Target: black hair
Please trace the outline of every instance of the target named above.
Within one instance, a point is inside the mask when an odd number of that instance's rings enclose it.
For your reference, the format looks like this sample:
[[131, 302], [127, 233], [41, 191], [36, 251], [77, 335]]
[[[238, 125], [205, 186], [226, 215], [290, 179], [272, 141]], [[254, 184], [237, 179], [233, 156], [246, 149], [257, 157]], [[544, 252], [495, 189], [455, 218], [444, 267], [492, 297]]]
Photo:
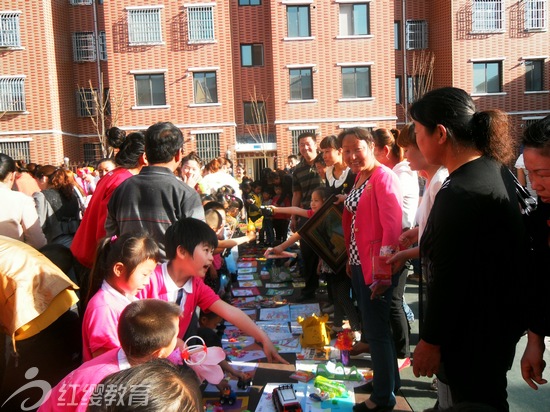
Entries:
[[110, 146], [114, 148], [118, 148], [122, 145], [125, 140], [126, 136], [126, 132], [123, 130], [117, 127], [110, 127], [106, 132], [107, 141]]
[[[168, 361], [163, 359], [155, 359], [150, 361], [109, 375], [100, 382], [91, 396], [91, 401], [86, 411], [93, 412], [202, 412], [198, 378], [190, 369], [180, 370]], [[112, 392], [103, 388], [116, 388], [117, 402], [113, 401]]]
[[543, 156], [550, 156], [550, 115], [530, 125], [526, 128], [524, 132], [522, 141], [524, 146], [532, 148], [541, 149]]
[[149, 164], [156, 164], [169, 162], [176, 156], [183, 146], [183, 135], [180, 129], [171, 123], [169, 122], [158, 122], [149, 127], [145, 134], [145, 151]]
[[319, 164], [323, 166], [324, 167], [326, 167], [326, 164], [324, 160], [323, 155], [324, 154], [320, 153], [315, 157], [314, 162], [314, 164]]
[[[205, 210], [205, 221], [208, 225], [210, 227], [214, 230], [216, 231], [220, 229], [223, 223], [223, 218], [219, 211], [214, 208], [210, 208], [212, 209]], [[218, 203], [216, 202], [208, 202], [211, 203]]]
[[409, 112], [412, 118], [424, 126], [430, 133], [434, 132], [438, 125], [445, 127], [448, 137], [452, 143], [459, 146], [473, 148], [479, 151], [484, 155], [493, 158], [502, 163], [507, 163], [513, 156], [513, 143], [509, 135], [507, 115], [499, 110], [490, 110], [478, 112], [470, 95], [462, 89], [451, 87], [446, 87], [433, 90], [427, 93], [411, 105]]
[[307, 131], [298, 135], [297, 141], [300, 142], [300, 140], [310, 137], [312, 138], [315, 143], [316, 139], [316, 134], [313, 132]]
[[325, 149], [332, 148], [337, 150], [341, 148], [341, 143], [336, 135], [329, 135], [322, 139], [319, 145], [320, 149]]
[[404, 157], [404, 150], [398, 145], [397, 141], [399, 137], [399, 131], [396, 129], [378, 128], [372, 132], [373, 138], [374, 138], [375, 146], [379, 148], [383, 148], [388, 145], [392, 154], [399, 162], [403, 161]]
[[203, 162], [199, 155], [195, 152], [193, 151], [191, 152], [182, 158], [181, 163], [182, 167], [186, 162], [190, 161], [194, 161], [198, 163], [199, 167], [203, 168]]
[[139, 166], [139, 160], [141, 156], [145, 151], [145, 136], [143, 132], [139, 131], [138, 132], [134, 132], [127, 135], [124, 141], [120, 146], [120, 151], [116, 154], [115, 159], [116, 164], [126, 169], [131, 169]]
[[178, 320], [182, 310], [176, 304], [157, 299], [142, 299], [130, 303], [122, 312], [119, 319], [118, 328], [118, 335], [121, 346], [128, 358], [137, 359], [144, 359], [160, 349], [168, 347], [178, 333], [179, 329], [179, 324]]
[[14, 160], [9, 156], [3, 153], [0, 153], [0, 181], [4, 181], [10, 173], [14, 173], [16, 170], [16, 164]]
[[312, 193], [318, 193], [324, 203], [330, 196], [331, 194], [331, 188], [324, 186], [319, 186], [312, 191]]
[[346, 129], [339, 133], [338, 138], [340, 146], [342, 146], [342, 143], [345, 136], [349, 135], [353, 135], [356, 139], [365, 141], [368, 144], [374, 144], [374, 139], [371, 132], [367, 128], [355, 127], [353, 128]]
[[106, 237], [101, 239], [97, 247], [93, 266], [90, 275], [90, 285], [86, 302], [88, 302], [91, 298], [99, 289], [103, 280], [111, 276], [114, 265], [118, 262], [123, 263], [126, 269], [127, 276], [129, 278], [139, 264], [149, 259], [158, 262], [161, 257], [157, 243], [147, 233], [128, 233], [120, 236]]
[[215, 249], [219, 243], [215, 232], [203, 221], [193, 218], [182, 218], [171, 225], [167, 230], [165, 234], [166, 255], [169, 260], [173, 259], [176, 255], [177, 249], [180, 245], [187, 253], [193, 254], [196, 246], [204, 243]]

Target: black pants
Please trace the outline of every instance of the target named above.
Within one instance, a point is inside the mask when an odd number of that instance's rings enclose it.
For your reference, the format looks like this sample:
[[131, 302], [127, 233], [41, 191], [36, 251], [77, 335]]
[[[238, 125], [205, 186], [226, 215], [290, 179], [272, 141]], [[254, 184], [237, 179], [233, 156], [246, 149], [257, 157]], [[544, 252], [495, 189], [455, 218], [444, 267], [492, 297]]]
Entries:
[[402, 359], [410, 356], [410, 345], [409, 340], [410, 330], [410, 326], [403, 308], [403, 297], [407, 279], [408, 265], [405, 265], [403, 269], [398, 273], [393, 276], [393, 282], [394, 286], [390, 308], [390, 321], [396, 350], [397, 358]]

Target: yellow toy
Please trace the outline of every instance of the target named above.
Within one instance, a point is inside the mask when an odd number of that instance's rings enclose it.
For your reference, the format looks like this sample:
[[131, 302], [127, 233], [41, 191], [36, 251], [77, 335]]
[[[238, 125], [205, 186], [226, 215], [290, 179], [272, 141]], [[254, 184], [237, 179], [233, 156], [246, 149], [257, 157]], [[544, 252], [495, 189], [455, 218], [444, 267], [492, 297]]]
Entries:
[[329, 318], [328, 313], [320, 317], [314, 314], [306, 318], [298, 317], [297, 321], [302, 327], [302, 333], [300, 340], [302, 347], [322, 347], [330, 343], [330, 338], [328, 328], [326, 324]]

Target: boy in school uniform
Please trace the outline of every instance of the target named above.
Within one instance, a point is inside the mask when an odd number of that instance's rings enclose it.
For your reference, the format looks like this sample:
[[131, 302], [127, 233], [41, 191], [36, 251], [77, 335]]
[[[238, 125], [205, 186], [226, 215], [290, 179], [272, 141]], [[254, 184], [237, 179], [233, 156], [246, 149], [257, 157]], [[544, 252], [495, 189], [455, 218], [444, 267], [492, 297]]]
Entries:
[[39, 412], [62, 411], [85, 411], [91, 396], [97, 384], [108, 375], [146, 362], [152, 359], [168, 357], [173, 351], [176, 345], [180, 310], [177, 306], [158, 299], [146, 299], [130, 303], [123, 311], [119, 320], [118, 331], [121, 348], [113, 349], [83, 364], [64, 378], [59, 384], [52, 389], [38, 410]]

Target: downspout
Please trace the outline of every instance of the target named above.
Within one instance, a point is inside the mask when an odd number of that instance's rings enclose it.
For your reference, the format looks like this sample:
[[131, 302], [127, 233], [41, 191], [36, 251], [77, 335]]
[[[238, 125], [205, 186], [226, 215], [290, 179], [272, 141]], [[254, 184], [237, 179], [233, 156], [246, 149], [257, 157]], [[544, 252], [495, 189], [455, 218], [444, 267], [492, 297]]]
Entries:
[[407, 28], [406, 19], [406, 0], [402, 0], [402, 26], [403, 28], [402, 33], [403, 55], [403, 78], [404, 100], [404, 117], [405, 123], [409, 123], [408, 116], [408, 103], [409, 99], [408, 94], [407, 57], [407, 48], [406, 39], [407, 37], [406, 32]]
[[[94, 34], [95, 42], [96, 62], [97, 80], [98, 88], [97, 95], [98, 103], [103, 106], [103, 78], [101, 69], [100, 52], [100, 39], [98, 25], [98, 20], [96, 0], [92, 1], [93, 12]], [[105, 117], [100, 107], [95, 108], [97, 109], [99, 116], [99, 124], [100, 142], [102, 142], [105, 134]], [[106, 149], [102, 143], [102, 149], [103, 157], [107, 157]]]

